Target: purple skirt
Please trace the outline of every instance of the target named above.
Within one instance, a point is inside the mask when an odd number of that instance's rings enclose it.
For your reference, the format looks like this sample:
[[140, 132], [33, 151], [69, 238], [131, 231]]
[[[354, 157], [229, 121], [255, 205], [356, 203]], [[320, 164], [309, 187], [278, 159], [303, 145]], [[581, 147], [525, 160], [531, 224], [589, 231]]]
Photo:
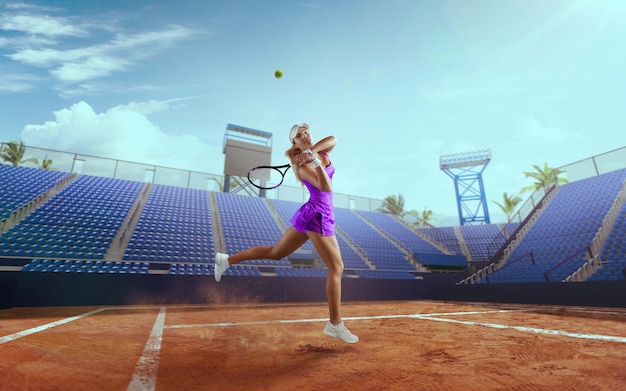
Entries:
[[331, 208], [330, 213], [326, 210], [319, 210], [319, 208], [315, 208], [311, 203], [307, 202], [298, 209], [290, 221], [294, 228], [300, 232], [304, 232], [308, 231], [320, 233], [324, 236], [331, 236], [335, 234], [335, 222], [334, 215]]

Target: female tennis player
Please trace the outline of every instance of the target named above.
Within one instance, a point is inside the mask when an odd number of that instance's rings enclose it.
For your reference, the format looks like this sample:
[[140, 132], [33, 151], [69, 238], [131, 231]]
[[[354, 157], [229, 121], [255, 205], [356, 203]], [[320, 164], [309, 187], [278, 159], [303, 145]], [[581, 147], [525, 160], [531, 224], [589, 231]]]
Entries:
[[330, 318], [324, 329], [324, 333], [331, 337], [338, 338], [349, 343], [356, 343], [360, 339], [346, 328], [341, 318], [341, 288], [344, 266], [335, 232], [335, 220], [332, 199], [332, 177], [336, 169], [328, 156], [336, 144], [335, 136], [329, 136], [313, 144], [308, 124], [293, 125], [288, 137], [292, 145], [286, 152], [292, 163], [296, 177], [309, 191], [310, 199], [298, 209], [290, 221], [292, 225], [274, 246], [256, 246], [232, 255], [217, 253], [215, 263], [215, 279], [219, 282], [224, 272], [233, 264], [248, 260], [259, 259], [267, 259], [280, 260], [292, 253], [310, 239], [327, 267], [326, 293], [329, 309]]

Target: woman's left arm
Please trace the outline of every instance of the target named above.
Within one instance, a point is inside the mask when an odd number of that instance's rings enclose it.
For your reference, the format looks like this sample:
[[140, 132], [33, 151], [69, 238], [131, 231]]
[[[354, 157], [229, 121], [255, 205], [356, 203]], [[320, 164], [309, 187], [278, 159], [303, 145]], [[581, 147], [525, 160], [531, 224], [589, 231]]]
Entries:
[[336, 144], [336, 140], [334, 136], [329, 136], [322, 139], [312, 146], [310, 149], [313, 153], [324, 152], [328, 153], [328, 152], [332, 151]]

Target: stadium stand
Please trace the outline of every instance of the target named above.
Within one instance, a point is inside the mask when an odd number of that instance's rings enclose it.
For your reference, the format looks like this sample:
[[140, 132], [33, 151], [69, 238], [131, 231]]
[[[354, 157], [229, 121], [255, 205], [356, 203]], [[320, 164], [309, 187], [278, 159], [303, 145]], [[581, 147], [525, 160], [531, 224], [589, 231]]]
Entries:
[[135, 199], [142, 185], [137, 182], [105, 178], [87, 175], [78, 177], [57, 194], [27, 216], [19, 223], [0, 236], [3, 254], [7, 256], [38, 258], [55, 258], [102, 259]]
[[26, 167], [6, 165], [0, 164], [0, 220], [9, 217], [11, 213], [18, 209], [22, 206], [34, 200], [50, 188], [62, 178], [68, 176], [68, 173]]
[[151, 262], [176, 262], [209, 263], [214, 259], [214, 247], [212, 237], [212, 228], [210, 216], [210, 205], [207, 192], [198, 190], [162, 185], [153, 186], [124, 254], [123, 260]]
[[[23, 272], [135, 274], [212, 275], [215, 250], [215, 229], [219, 229], [227, 252], [232, 253], [257, 245], [271, 245], [279, 239], [300, 203], [169, 186], [79, 174], [66, 185], [0, 236], [0, 251], [3, 257], [23, 259]], [[626, 168], [563, 185], [496, 271], [480, 280], [481, 284], [563, 281], [588, 261], [590, 246], [626, 178]], [[416, 232], [384, 213], [336, 208], [337, 236], [346, 269], [343, 277], [381, 279], [413, 279], [423, 271], [412, 254], [468, 255], [468, 260], [488, 260], [498, 247], [520, 228], [518, 223], [432, 228], [422, 228]], [[0, 210], [6, 218], [22, 205], [37, 199], [71, 174], [37, 169], [0, 165]], [[624, 280], [622, 270], [626, 265], [626, 207], [622, 207], [602, 250], [600, 268], [587, 280], [592, 281]], [[278, 261], [270, 260], [247, 261], [228, 270], [226, 276], [326, 277], [323, 261], [312, 267], [294, 267], [287, 258]], [[105, 259], [105, 254], [117, 243], [112, 239], [125, 228], [130, 230], [127, 246], [123, 248], [119, 259]], [[124, 225], [138, 203], [143, 205], [133, 227]], [[307, 243], [301, 248], [319, 258], [311, 243]], [[142, 190], [147, 188], [146, 197], [142, 202]], [[212, 225], [216, 218], [220, 221], [218, 227]]]
[[626, 178], [626, 168], [563, 185], [555, 196], [510, 254], [501, 268], [487, 277], [482, 278], [479, 282], [503, 283], [563, 281], [584, 265], [590, 259], [589, 248], [593, 239], [599, 231], [607, 214]]

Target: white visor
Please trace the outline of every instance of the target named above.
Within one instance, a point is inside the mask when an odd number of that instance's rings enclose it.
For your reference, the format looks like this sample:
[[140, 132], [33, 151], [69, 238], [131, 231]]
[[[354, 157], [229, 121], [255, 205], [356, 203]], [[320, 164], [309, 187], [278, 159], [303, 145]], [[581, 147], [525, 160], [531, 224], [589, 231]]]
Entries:
[[309, 125], [305, 123], [300, 123], [302, 124], [297, 124], [292, 127], [289, 134], [289, 139], [292, 144], [293, 144], [299, 128], [303, 127], [307, 130], [309, 130]]

